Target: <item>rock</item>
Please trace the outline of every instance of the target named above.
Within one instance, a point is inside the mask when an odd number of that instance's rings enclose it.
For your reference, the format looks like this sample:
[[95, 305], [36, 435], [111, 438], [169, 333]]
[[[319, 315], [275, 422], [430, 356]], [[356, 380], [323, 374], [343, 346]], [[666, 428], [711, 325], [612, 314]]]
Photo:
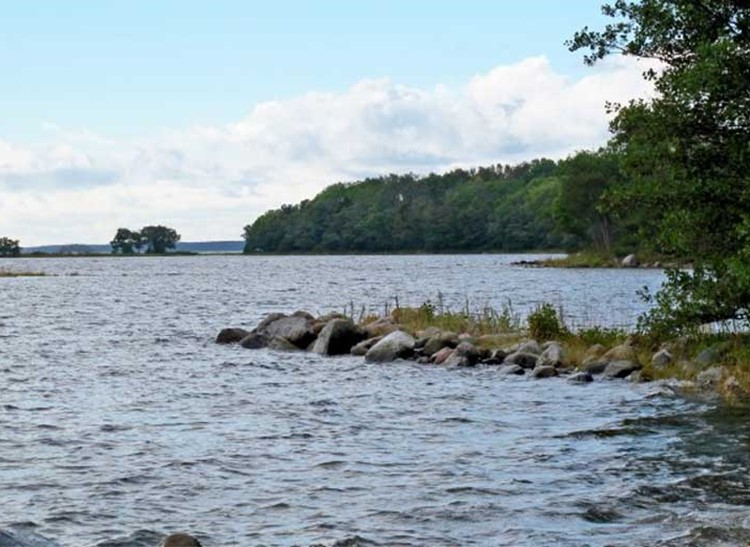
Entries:
[[59, 544], [33, 532], [24, 529], [20, 528], [10, 528], [0, 530], [0, 547], [59, 547]]
[[354, 346], [365, 338], [365, 333], [350, 320], [337, 318], [330, 321], [321, 331], [312, 349], [313, 352], [323, 355], [338, 355], [349, 354]]
[[579, 372], [574, 374], [567, 378], [567, 381], [573, 383], [589, 383], [594, 381], [593, 377], [590, 373], [586, 372]]
[[672, 363], [674, 359], [671, 353], [666, 349], [662, 349], [653, 355], [651, 359], [651, 363], [653, 367], [659, 369], [663, 368]]
[[265, 348], [271, 340], [269, 336], [255, 332], [252, 332], [249, 334], [239, 342], [242, 347], [249, 349], [258, 349]]
[[594, 344], [588, 348], [581, 363], [584, 367], [591, 363], [600, 361], [602, 356], [606, 353], [607, 349], [606, 347], [600, 344]]
[[447, 366], [460, 367], [468, 367], [476, 365], [480, 358], [480, 352], [473, 344], [466, 342], [461, 342], [455, 349], [447, 360], [443, 364]]
[[425, 356], [421, 356], [415, 361], [419, 364], [431, 364], [431, 360], [430, 357]]
[[630, 254], [623, 258], [621, 262], [621, 266], [627, 268], [634, 268], [640, 266], [640, 262], [635, 254]]
[[285, 338], [278, 336], [274, 336], [267, 342], [266, 348], [269, 349], [279, 351], [300, 351], [301, 349]]
[[366, 352], [365, 356], [365, 360], [369, 362], [391, 362], [397, 360], [395, 359], [410, 357], [413, 353], [415, 341], [413, 337], [407, 333], [399, 330], [391, 333], [386, 336]]
[[598, 360], [593, 360], [582, 365], [582, 370], [590, 374], [599, 374], [603, 373], [606, 368], [608, 364], [606, 361]]
[[718, 348], [714, 347], [709, 347], [700, 352], [694, 359], [694, 363], [701, 368], [707, 367], [712, 365], [720, 361], [721, 357], [721, 353]]
[[560, 367], [564, 366], [564, 351], [561, 345], [556, 342], [546, 344], [546, 347], [536, 361], [536, 367], [543, 366], [547, 366]]
[[627, 380], [633, 383], [644, 383], [652, 381], [652, 378], [647, 374], [646, 374], [644, 370], [636, 370], [626, 377]]
[[301, 349], [306, 349], [316, 336], [313, 329], [313, 322], [305, 317], [295, 316], [284, 316], [272, 321], [264, 321], [265, 324], [256, 328], [257, 333], [266, 335], [270, 337], [282, 337]]
[[506, 375], [521, 375], [525, 374], [525, 369], [519, 365], [513, 364], [508, 364], [498, 367], [498, 373]]
[[716, 387], [726, 373], [725, 367], [721, 366], [715, 366], [707, 369], [698, 374], [696, 380], [702, 387]]
[[532, 339], [524, 342], [519, 345], [517, 352], [524, 353], [528, 353], [536, 355], [540, 355], [543, 351], [541, 347], [537, 341]]
[[314, 321], [315, 317], [310, 313], [304, 310], [298, 310], [298, 311], [293, 312], [292, 317], [298, 317], [306, 319], [310, 321]]
[[735, 396], [742, 394], [743, 390], [741, 384], [735, 376], [730, 376], [723, 382], [723, 389], [726, 393], [730, 395]]
[[438, 335], [442, 333], [442, 331], [439, 327], [431, 326], [423, 330], [416, 333], [417, 334], [417, 338], [422, 339], [426, 341], [433, 337]]
[[618, 361], [613, 361], [607, 364], [603, 372], [604, 376], [612, 378], [624, 378], [628, 376], [633, 372], [640, 369], [641, 367], [638, 363], [627, 360], [616, 360]]
[[481, 361], [482, 364], [493, 365], [498, 365], [503, 363], [508, 354], [504, 349], [496, 349], [491, 351], [489, 356]]
[[267, 315], [257, 326], [255, 330], [256, 332], [261, 331], [271, 323], [288, 316], [283, 313], [275, 312]]
[[543, 365], [541, 366], [536, 366], [532, 371], [532, 377], [537, 378], [546, 378], [550, 377], [557, 376], [557, 371], [555, 367], [550, 365]]
[[239, 342], [250, 333], [244, 329], [240, 328], [223, 328], [219, 333], [215, 341], [218, 344], [224, 344], [237, 343]]
[[504, 361], [505, 364], [515, 364], [520, 366], [524, 368], [530, 369], [535, 367], [538, 356], [539, 355], [535, 354], [518, 351], [507, 356]]
[[384, 336], [398, 330], [398, 326], [392, 318], [388, 317], [383, 317], [374, 321], [361, 326], [361, 327], [365, 332], [368, 338], [379, 336]]
[[429, 338], [429, 339], [422, 348], [422, 352], [424, 355], [431, 356], [440, 350], [446, 347], [453, 348], [457, 347], [459, 343], [458, 334], [451, 332], [441, 332]]
[[165, 538], [159, 547], [202, 547], [201, 543], [194, 537], [183, 533], [175, 533], [177, 534], [172, 534]]
[[443, 364], [453, 353], [454, 349], [452, 348], [446, 347], [433, 354], [430, 359], [433, 363], [439, 365]]
[[602, 356], [602, 360], [607, 362], [618, 361], [636, 361], [637, 357], [634, 349], [629, 343], [625, 343], [613, 347]]
[[369, 338], [362, 341], [355, 345], [351, 350], [351, 355], [358, 356], [364, 356], [368, 350], [383, 338], [381, 335], [377, 337]]

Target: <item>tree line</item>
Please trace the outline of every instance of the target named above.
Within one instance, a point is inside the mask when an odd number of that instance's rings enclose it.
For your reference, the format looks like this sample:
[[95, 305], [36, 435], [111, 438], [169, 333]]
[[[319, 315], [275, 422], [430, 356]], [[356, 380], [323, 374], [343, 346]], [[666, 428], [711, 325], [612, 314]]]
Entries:
[[21, 249], [19, 240], [6, 237], [0, 237], [0, 257], [11, 257], [20, 255]]
[[412, 174], [388, 176], [332, 185], [312, 199], [267, 212], [244, 229], [245, 252], [384, 252], [517, 251], [593, 247], [609, 252], [629, 250], [636, 242], [627, 229], [633, 224], [629, 216], [616, 216], [599, 210], [599, 198], [609, 188], [621, 183], [617, 158], [605, 151], [579, 153], [569, 159], [557, 162], [547, 159], [539, 159], [514, 165], [498, 165], [418, 177]]

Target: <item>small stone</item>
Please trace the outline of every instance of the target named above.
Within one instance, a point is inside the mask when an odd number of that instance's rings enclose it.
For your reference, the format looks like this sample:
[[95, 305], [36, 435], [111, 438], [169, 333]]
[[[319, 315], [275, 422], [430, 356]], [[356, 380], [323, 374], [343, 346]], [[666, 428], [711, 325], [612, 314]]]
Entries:
[[550, 365], [544, 365], [540, 366], [536, 366], [532, 371], [532, 377], [537, 378], [547, 378], [557, 376], [557, 371], [555, 367]]

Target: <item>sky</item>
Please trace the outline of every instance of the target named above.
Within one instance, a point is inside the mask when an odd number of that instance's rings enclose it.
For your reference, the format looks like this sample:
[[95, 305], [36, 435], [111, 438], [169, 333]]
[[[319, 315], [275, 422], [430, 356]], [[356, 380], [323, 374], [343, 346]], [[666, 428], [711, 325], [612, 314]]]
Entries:
[[458, 167], [520, 162], [540, 157], [563, 158], [576, 150], [599, 147], [608, 139], [605, 101], [626, 101], [652, 92], [641, 76], [644, 65], [631, 59], [612, 58], [594, 68], [583, 66], [580, 54], [569, 53], [564, 43], [578, 28], [603, 24], [599, 0], [461, 0], [278, 0], [270, 1], [114, 0], [0, 0], [0, 235], [20, 239], [23, 246], [59, 243], [106, 243], [118, 228], [162, 224], [175, 228], [185, 241], [239, 239], [243, 227], [268, 209], [310, 198], [330, 184], [384, 174], [441, 172]]

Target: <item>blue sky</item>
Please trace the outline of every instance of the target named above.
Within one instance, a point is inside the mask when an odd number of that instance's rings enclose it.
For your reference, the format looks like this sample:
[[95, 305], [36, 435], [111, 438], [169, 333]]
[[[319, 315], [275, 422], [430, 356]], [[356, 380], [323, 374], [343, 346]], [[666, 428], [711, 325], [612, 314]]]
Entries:
[[21, 238], [23, 244], [109, 240], [118, 227], [170, 222], [187, 239], [236, 239], [244, 225], [269, 208], [311, 197], [329, 183], [396, 171], [428, 172], [484, 163], [515, 162], [541, 156], [562, 157], [577, 149], [598, 146], [607, 139], [604, 100], [623, 100], [647, 92], [640, 76], [641, 67], [615, 60], [594, 69], [582, 66], [580, 55], [569, 53], [563, 44], [581, 26], [602, 24], [599, 0], [457, 1], [310, 1], [278, 0], [271, 2], [210, 1], [0, 1], [0, 72], [0, 234]]

